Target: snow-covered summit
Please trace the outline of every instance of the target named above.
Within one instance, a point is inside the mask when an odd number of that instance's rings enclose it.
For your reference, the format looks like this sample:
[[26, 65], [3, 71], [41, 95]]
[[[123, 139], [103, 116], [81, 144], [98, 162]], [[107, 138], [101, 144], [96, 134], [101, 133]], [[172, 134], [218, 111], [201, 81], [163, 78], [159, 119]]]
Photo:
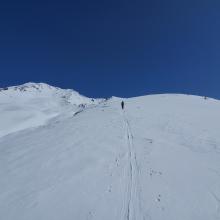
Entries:
[[69, 89], [63, 89], [56, 87], [54, 87], [44, 83], [26, 83], [22, 85], [9, 87], [0, 89], [0, 112], [2, 119], [0, 125], [0, 137], [4, 135], [9, 134], [13, 132], [45, 124], [51, 119], [58, 116], [62, 117], [69, 114], [71, 115], [78, 111], [81, 108], [86, 106], [95, 105], [104, 100], [100, 99], [95, 99], [86, 97], [81, 95], [77, 92], [73, 90]]
[[4, 88], [1, 88], [0, 90], [5, 90], [5, 91], [9, 90], [20, 91], [24, 92], [27, 91], [35, 91], [33, 90], [37, 91], [42, 92], [40, 91], [47, 89], [45, 90], [52, 89], [60, 89], [49, 85], [45, 83], [37, 83], [29, 82], [21, 85], [16, 86], [12, 86]]
[[0, 97], [5, 96], [5, 98], [12, 98], [21, 99], [18, 101], [22, 101], [23, 98], [24, 99], [31, 98], [31, 99], [40, 97], [55, 98], [60, 98], [60, 99], [75, 105], [86, 104], [92, 104], [96, 103], [97, 104], [100, 100], [98, 99], [88, 98], [84, 96], [79, 94], [77, 91], [70, 89], [63, 89], [49, 85], [45, 83], [34, 83], [30, 82], [22, 85], [9, 87], [5, 88], [0, 88]]
[[1, 91], [0, 100], [0, 219], [7, 220], [73, 220], [216, 220], [220, 220], [220, 101], [202, 97], [188, 95], [174, 94], [153, 95], [124, 99], [125, 109], [121, 108], [121, 98], [113, 98], [96, 104], [78, 105], [69, 102], [69, 98], [62, 98], [64, 92], [67, 96], [68, 91], [49, 87], [45, 84], [37, 86], [29, 85], [21, 88], [29, 91], [20, 91], [10, 88]]

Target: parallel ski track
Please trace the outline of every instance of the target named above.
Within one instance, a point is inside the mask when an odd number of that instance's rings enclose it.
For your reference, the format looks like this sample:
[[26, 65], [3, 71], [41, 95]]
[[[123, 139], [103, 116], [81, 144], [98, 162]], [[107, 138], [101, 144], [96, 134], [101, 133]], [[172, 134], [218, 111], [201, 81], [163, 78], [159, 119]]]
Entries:
[[127, 205], [125, 212], [125, 220], [146, 220], [146, 219], [143, 213], [141, 203], [141, 195], [139, 178], [140, 174], [140, 170], [137, 161], [136, 152], [134, 147], [132, 130], [131, 129], [128, 119], [126, 118], [125, 111], [123, 114], [125, 126], [126, 137], [128, 149], [128, 174], [127, 193], [128, 195], [124, 198], [127, 198]]

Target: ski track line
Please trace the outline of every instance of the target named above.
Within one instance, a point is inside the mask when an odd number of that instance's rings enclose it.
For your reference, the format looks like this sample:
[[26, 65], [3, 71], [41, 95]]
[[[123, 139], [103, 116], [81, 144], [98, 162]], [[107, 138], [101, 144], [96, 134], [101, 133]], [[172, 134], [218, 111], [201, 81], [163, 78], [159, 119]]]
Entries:
[[125, 196], [125, 198], [127, 197], [127, 206], [125, 212], [125, 220], [146, 220], [142, 210], [141, 203], [140, 187], [139, 180], [140, 171], [139, 167], [137, 163], [136, 154], [133, 142], [133, 137], [129, 122], [127, 118], [126, 119], [125, 114], [123, 114], [124, 121], [125, 125], [126, 135], [128, 150], [128, 158], [129, 162], [128, 169], [128, 181], [127, 188], [128, 188], [127, 192], [127, 196]]

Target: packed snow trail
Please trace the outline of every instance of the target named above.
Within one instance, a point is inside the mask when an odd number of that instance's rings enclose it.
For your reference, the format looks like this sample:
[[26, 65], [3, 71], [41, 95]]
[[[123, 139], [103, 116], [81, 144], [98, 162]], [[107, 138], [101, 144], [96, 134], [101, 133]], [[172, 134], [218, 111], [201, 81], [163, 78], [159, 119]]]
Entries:
[[128, 191], [127, 202], [126, 219], [124, 220], [145, 220], [145, 218], [143, 215], [141, 208], [141, 197], [140, 193], [139, 174], [140, 176], [137, 160], [135, 149], [133, 142], [133, 136], [131, 128], [124, 109], [123, 110], [123, 116], [125, 127], [126, 138], [128, 149], [128, 172], [129, 176], [128, 181]]

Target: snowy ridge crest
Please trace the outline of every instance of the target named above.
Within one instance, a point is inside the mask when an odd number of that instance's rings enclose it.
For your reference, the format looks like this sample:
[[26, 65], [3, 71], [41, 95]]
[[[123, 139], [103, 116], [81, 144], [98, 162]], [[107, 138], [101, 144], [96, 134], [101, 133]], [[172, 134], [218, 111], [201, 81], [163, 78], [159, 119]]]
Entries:
[[32, 98], [43, 97], [48, 97], [57, 98], [65, 101], [69, 103], [70, 104], [78, 105], [87, 104], [85, 105], [92, 104], [98, 104], [103, 99], [99, 99], [89, 98], [80, 94], [76, 91], [71, 89], [63, 89], [49, 85], [45, 83], [36, 83], [31, 82], [20, 85], [3, 88], [0, 88], [0, 95], [8, 96], [11, 98], [16, 97], [16, 99], [20, 97]]
[[1, 117], [0, 130], [0, 137], [16, 132], [30, 128], [36, 127], [48, 124], [50, 120], [54, 118], [61, 117], [70, 117], [81, 109], [91, 105], [96, 105], [102, 101], [102, 99], [94, 99], [86, 97], [81, 95], [77, 92], [73, 90], [69, 89], [63, 89], [56, 87], [54, 87], [44, 83], [26, 83], [22, 85], [9, 87], [0, 89], [0, 113]]

